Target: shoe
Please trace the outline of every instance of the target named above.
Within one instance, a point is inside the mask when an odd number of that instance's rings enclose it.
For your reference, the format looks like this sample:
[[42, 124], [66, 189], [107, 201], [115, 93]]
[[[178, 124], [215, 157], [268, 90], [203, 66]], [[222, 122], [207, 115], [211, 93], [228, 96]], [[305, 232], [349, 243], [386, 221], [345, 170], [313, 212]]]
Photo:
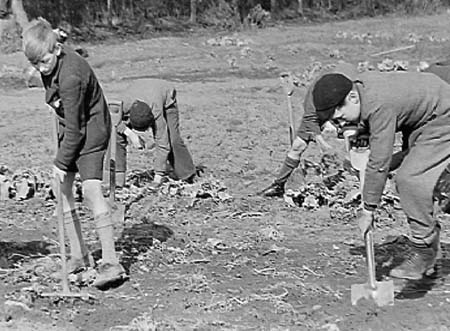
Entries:
[[91, 254], [89, 253], [80, 258], [71, 257], [67, 262], [67, 270], [68, 274], [75, 274], [80, 272], [88, 268], [89, 267], [94, 266], [94, 260]]
[[118, 264], [104, 263], [99, 266], [97, 272], [98, 273], [96, 278], [92, 285], [100, 289], [105, 288], [119, 281], [127, 278], [126, 272], [122, 265]]
[[430, 245], [425, 245], [417, 246], [411, 243], [411, 251], [407, 255], [405, 260], [401, 264], [390, 271], [390, 276], [397, 278], [403, 279], [416, 280], [422, 279], [424, 275], [429, 275], [434, 273], [434, 269], [436, 264], [439, 242], [437, 239], [438, 244], [434, 243]]
[[285, 192], [284, 185], [279, 183], [273, 182], [272, 184], [258, 193], [258, 195], [261, 195], [267, 197], [281, 197], [283, 196]]

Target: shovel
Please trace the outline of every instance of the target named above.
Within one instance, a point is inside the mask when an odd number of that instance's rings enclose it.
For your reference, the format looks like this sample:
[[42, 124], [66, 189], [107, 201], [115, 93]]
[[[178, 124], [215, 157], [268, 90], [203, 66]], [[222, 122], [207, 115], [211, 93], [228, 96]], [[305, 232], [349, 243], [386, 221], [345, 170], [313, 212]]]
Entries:
[[293, 141], [295, 138], [295, 123], [293, 110], [291, 96], [293, 93], [294, 86], [298, 85], [297, 84], [294, 78], [291, 73], [281, 73], [280, 76], [281, 83], [283, 87], [284, 94], [286, 95], [289, 121], [289, 137], [290, 143], [292, 146]]
[[[55, 178], [54, 185], [56, 196], [57, 201], [56, 212], [58, 223], [59, 246], [60, 250], [61, 263], [62, 267], [61, 274], [61, 285], [62, 289], [58, 292], [45, 292], [40, 295], [46, 297], [73, 297], [80, 298], [86, 300], [91, 298], [95, 298], [92, 294], [85, 292], [72, 292], [69, 286], [67, 265], [66, 258], [65, 237], [64, 218], [62, 202], [61, 182]], [[59, 146], [58, 139], [58, 132], [59, 124], [56, 115], [53, 115], [53, 140], [56, 147], [55, 151], [57, 151]]]
[[115, 201], [116, 181], [116, 162], [117, 140], [117, 127], [122, 120], [123, 110], [123, 101], [113, 101], [108, 103], [111, 119], [112, 124], [111, 133], [110, 143], [109, 164], [109, 185], [110, 183], [109, 203], [111, 207], [112, 213], [112, 218], [115, 226], [122, 230], [124, 221], [125, 206]]
[[[394, 303], [394, 285], [393, 280], [377, 282], [375, 276], [375, 260], [372, 227], [366, 233], [364, 237], [365, 243], [367, 264], [368, 268], [368, 282], [364, 284], [353, 284], [351, 287], [351, 299], [352, 305], [356, 305], [361, 298], [372, 299], [378, 306], [393, 305]], [[359, 171], [360, 177], [360, 190], [364, 188], [365, 171], [369, 156], [371, 151], [367, 148], [359, 149], [351, 148], [348, 138], [352, 133], [344, 135], [347, 149], [352, 167]], [[361, 199], [362, 204], [363, 199]]]

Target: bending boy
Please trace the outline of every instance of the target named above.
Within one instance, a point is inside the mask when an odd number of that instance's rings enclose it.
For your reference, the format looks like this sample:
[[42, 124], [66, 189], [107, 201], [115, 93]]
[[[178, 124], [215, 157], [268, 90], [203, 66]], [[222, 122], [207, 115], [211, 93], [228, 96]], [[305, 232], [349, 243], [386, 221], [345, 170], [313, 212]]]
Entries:
[[128, 139], [136, 147], [142, 147], [143, 143], [141, 139], [134, 131], [143, 132], [151, 128], [155, 142], [155, 157], [154, 166], [155, 176], [151, 188], [156, 189], [165, 181], [170, 174], [174, 179], [192, 182], [196, 174], [196, 169], [189, 151], [180, 134], [179, 113], [175, 88], [168, 82], [156, 79], [141, 79], [133, 82], [129, 85], [124, 93], [124, 115], [123, 120], [118, 127], [117, 165], [118, 177], [118, 184], [123, 185], [125, 181], [126, 163], [126, 148]]
[[392, 277], [410, 279], [420, 279], [434, 267], [439, 244], [440, 226], [435, 216], [433, 203], [433, 192], [439, 177], [450, 162], [450, 86], [435, 75], [426, 73], [385, 73], [367, 72], [359, 75], [357, 81], [340, 74], [328, 74], [321, 77], [317, 82], [312, 93], [317, 115], [321, 121], [336, 120], [365, 125], [369, 130], [370, 157], [366, 169], [365, 181], [362, 195], [364, 206], [359, 212], [357, 220], [363, 236], [372, 225], [374, 209], [379, 205], [391, 162], [396, 131], [403, 133], [405, 156], [396, 175], [396, 179], [401, 205], [407, 217], [410, 229], [410, 240], [411, 250], [400, 265], [390, 271]]
[[98, 268], [98, 276], [93, 285], [103, 287], [122, 278], [126, 274], [116, 255], [110, 208], [102, 193], [101, 186], [104, 156], [108, 144], [111, 127], [111, 119], [102, 90], [93, 71], [85, 60], [71, 49], [57, 42], [57, 36], [48, 22], [43, 19], [39, 19], [23, 33], [23, 43], [25, 55], [33, 66], [40, 72], [45, 89], [45, 102], [54, 109], [59, 121], [59, 145], [53, 168], [55, 179], [61, 182], [62, 201], [65, 226], [70, 245], [69, 272], [75, 272], [93, 262], [82, 237], [80, 220], [76, 212], [72, 187], [76, 171], [80, 173], [85, 201], [93, 213], [96, 227], [102, 245], [102, 262]]
[[[327, 144], [321, 135], [322, 126], [326, 123], [324, 122], [320, 122], [315, 112], [315, 108], [312, 99], [312, 91], [317, 79], [308, 88], [304, 101], [304, 115], [300, 125], [296, 132], [296, 136], [276, 177], [273, 182], [259, 193], [260, 194], [267, 197], [280, 197], [284, 195], [285, 189], [285, 185], [293, 171], [299, 166], [301, 157], [311, 141], [316, 141], [326, 150], [330, 150], [331, 146]], [[358, 74], [356, 67], [348, 63], [340, 63], [334, 68], [333, 72], [344, 74], [351, 79], [355, 79]]]

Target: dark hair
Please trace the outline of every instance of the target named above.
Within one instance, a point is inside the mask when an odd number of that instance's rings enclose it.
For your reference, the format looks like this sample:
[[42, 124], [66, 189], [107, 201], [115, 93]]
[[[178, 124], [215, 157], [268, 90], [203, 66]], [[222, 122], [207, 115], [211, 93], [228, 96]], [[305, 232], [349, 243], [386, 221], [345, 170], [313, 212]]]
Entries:
[[145, 131], [150, 127], [154, 130], [154, 124], [155, 120], [151, 109], [149, 105], [144, 102], [139, 100], [135, 100], [132, 104], [130, 108], [130, 124], [132, 128], [138, 131]]

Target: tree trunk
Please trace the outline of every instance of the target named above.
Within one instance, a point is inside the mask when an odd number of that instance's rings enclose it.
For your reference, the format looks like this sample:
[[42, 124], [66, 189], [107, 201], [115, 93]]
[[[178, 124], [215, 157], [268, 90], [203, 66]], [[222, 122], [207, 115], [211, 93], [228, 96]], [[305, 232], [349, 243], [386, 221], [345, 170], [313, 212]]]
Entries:
[[270, 0], [270, 11], [273, 17], [276, 13], [278, 8], [277, 7], [277, 0]]
[[194, 23], [196, 23], [197, 5], [197, 0], [190, 0], [190, 23], [196, 24]]
[[304, 16], [303, 4], [303, 0], [298, 0], [297, 2], [298, 4], [297, 13], [302, 16]]
[[11, 10], [15, 18], [15, 19], [22, 29], [23, 32], [27, 27], [29, 23], [29, 21], [26, 13], [24, 9], [22, 0], [11, 0]]
[[8, 1], [6, 0], [0, 0], [0, 19], [1, 19], [5, 18], [8, 14], [9, 13], [8, 6]]
[[112, 26], [112, 0], [107, 0], [107, 24], [110, 26]]

